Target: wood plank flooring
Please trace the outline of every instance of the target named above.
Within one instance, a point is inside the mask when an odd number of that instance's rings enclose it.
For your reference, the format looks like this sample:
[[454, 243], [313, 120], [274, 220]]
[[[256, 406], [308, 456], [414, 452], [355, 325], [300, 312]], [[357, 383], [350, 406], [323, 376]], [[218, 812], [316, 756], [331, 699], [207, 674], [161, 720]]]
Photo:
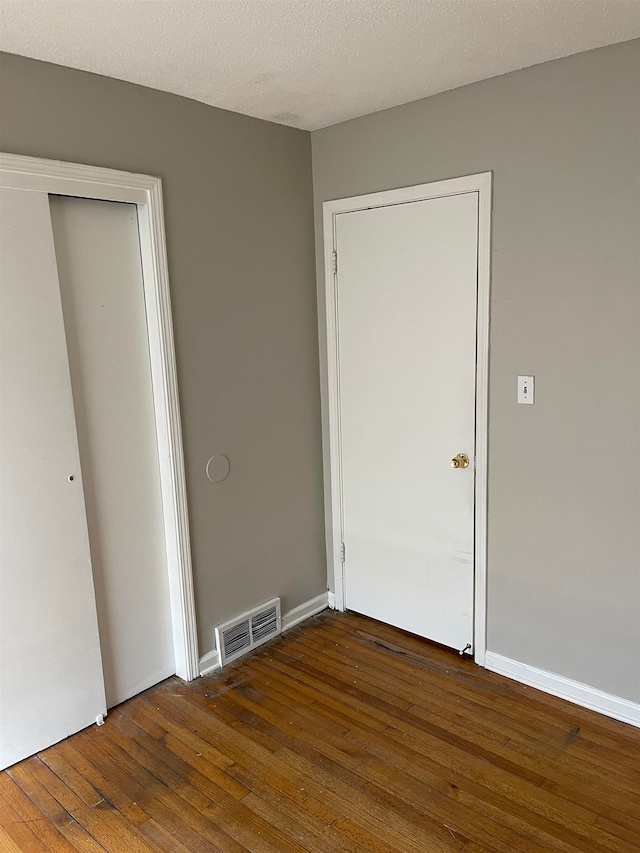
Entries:
[[92, 727], [0, 774], [0, 850], [67, 853], [146, 853], [160, 851], [183, 853], [440, 853], [451, 851], [470, 853], [540, 853], [631, 853], [640, 850], [640, 731], [490, 673], [452, 653], [364, 617], [327, 611], [217, 674], [186, 686], [175, 677], [110, 711], [104, 727]]

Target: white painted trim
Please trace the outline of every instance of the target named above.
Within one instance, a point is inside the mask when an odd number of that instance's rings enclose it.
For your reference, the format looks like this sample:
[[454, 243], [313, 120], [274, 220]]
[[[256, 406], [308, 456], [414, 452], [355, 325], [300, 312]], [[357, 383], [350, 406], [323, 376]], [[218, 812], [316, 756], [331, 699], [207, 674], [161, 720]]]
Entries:
[[487, 566], [487, 516], [488, 498], [487, 487], [488, 465], [488, 412], [489, 366], [490, 300], [492, 194], [492, 174], [488, 172], [477, 176], [479, 198], [478, 221], [478, 279], [477, 312], [476, 379], [476, 422], [475, 443], [476, 447], [474, 549], [475, 584], [474, 607], [474, 661], [484, 667], [486, 650]]
[[143, 204], [148, 203], [148, 192], [159, 179], [149, 176], [117, 171], [105, 168], [29, 157], [19, 155], [0, 153], [0, 186], [70, 196]]
[[328, 593], [328, 598], [327, 602], [328, 608], [335, 610], [336, 608], [336, 598], [334, 593], [330, 591]]
[[[328, 593], [324, 592], [287, 612], [281, 618], [281, 634], [311, 617], [327, 609]], [[203, 656], [200, 660], [199, 665], [200, 675], [205, 675], [221, 668], [220, 658], [218, 650], [214, 649]], [[272, 639], [276, 639], [275, 635]]]
[[314, 615], [323, 611], [328, 607], [328, 593], [324, 592], [318, 596], [305, 602], [297, 607], [292, 609], [282, 616], [282, 633], [288, 630]]
[[220, 657], [217, 649], [214, 649], [200, 658], [199, 667], [200, 676], [205, 676], [221, 668]]
[[169, 582], [176, 673], [187, 682], [198, 676], [199, 668], [195, 608], [181, 428], [167, 264], [161, 182], [160, 178], [96, 167], [0, 153], [0, 186], [63, 195], [133, 203], [137, 205], [155, 416]]
[[327, 539], [332, 544], [328, 552], [328, 572], [333, 581], [334, 609], [345, 610], [345, 576], [341, 556], [341, 544], [343, 540], [343, 526], [339, 365], [336, 278], [333, 272], [336, 218], [338, 214], [377, 207], [474, 192], [479, 196], [476, 391], [476, 441], [474, 566], [475, 570], [474, 611], [474, 659], [480, 665], [484, 665], [486, 645], [487, 527], [487, 454], [490, 279], [492, 187], [492, 172], [473, 175], [420, 185], [325, 202], [323, 208], [325, 287], [326, 363], [328, 382], [328, 430], [323, 430], [324, 462], [330, 484], [329, 504], [331, 511], [327, 519]]
[[485, 652], [485, 667], [494, 672], [591, 710], [635, 726], [640, 727], [640, 704], [605, 692], [580, 682], [514, 660], [490, 651]]
[[328, 389], [328, 436], [323, 424], [323, 453], [325, 470], [329, 468], [329, 503], [331, 511], [326, 520], [326, 535], [331, 547], [327, 549], [328, 575], [333, 578], [334, 608], [341, 612], [346, 609], [345, 578], [342, 561], [343, 502], [342, 497], [342, 451], [339, 388], [339, 372], [338, 331], [336, 276], [333, 271], [333, 253], [336, 242], [336, 230], [335, 217], [340, 211], [335, 208], [336, 202], [324, 202], [323, 207], [325, 290], [326, 362]]
[[138, 212], [152, 378], [160, 472], [173, 630], [173, 640], [177, 675], [188, 682], [199, 675], [198, 648], [186, 485], [173, 330], [166, 251], [161, 181], [157, 179], [149, 191], [149, 202], [145, 205], [138, 205]]

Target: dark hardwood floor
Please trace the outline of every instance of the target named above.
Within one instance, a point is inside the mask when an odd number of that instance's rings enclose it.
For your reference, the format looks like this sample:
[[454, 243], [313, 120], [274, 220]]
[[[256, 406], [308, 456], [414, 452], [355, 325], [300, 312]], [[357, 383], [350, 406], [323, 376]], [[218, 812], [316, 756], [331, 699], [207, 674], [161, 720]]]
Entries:
[[67, 853], [139, 853], [151, 851], [251, 853], [357, 853], [499, 852], [630, 853], [640, 850], [640, 731], [490, 673], [452, 653], [364, 617], [327, 611], [217, 674], [186, 685], [174, 677], [111, 711], [103, 728], [92, 727], [0, 774], [0, 850]]

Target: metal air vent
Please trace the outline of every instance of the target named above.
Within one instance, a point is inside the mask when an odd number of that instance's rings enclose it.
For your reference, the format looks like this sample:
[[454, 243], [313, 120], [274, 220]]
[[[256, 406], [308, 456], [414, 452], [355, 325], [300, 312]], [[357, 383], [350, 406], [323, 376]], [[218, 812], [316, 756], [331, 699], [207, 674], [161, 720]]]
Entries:
[[276, 598], [217, 627], [216, 628], [216, 641], [220, 656], [220, 662], [222, 666], [236, 659], [281, 633], [281, 618], [280, 599]]

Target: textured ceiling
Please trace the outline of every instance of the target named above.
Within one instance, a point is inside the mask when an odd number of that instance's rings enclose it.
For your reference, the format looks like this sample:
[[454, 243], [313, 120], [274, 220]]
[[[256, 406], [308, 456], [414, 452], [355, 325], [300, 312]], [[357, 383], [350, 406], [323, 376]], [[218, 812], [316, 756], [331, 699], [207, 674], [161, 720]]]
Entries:
[[640, 0], [1, 0], [0, 49], [125, 80], [186, 96], [218, 107], [301, 128], [315, 129], [538, 63], [640, 36]]

